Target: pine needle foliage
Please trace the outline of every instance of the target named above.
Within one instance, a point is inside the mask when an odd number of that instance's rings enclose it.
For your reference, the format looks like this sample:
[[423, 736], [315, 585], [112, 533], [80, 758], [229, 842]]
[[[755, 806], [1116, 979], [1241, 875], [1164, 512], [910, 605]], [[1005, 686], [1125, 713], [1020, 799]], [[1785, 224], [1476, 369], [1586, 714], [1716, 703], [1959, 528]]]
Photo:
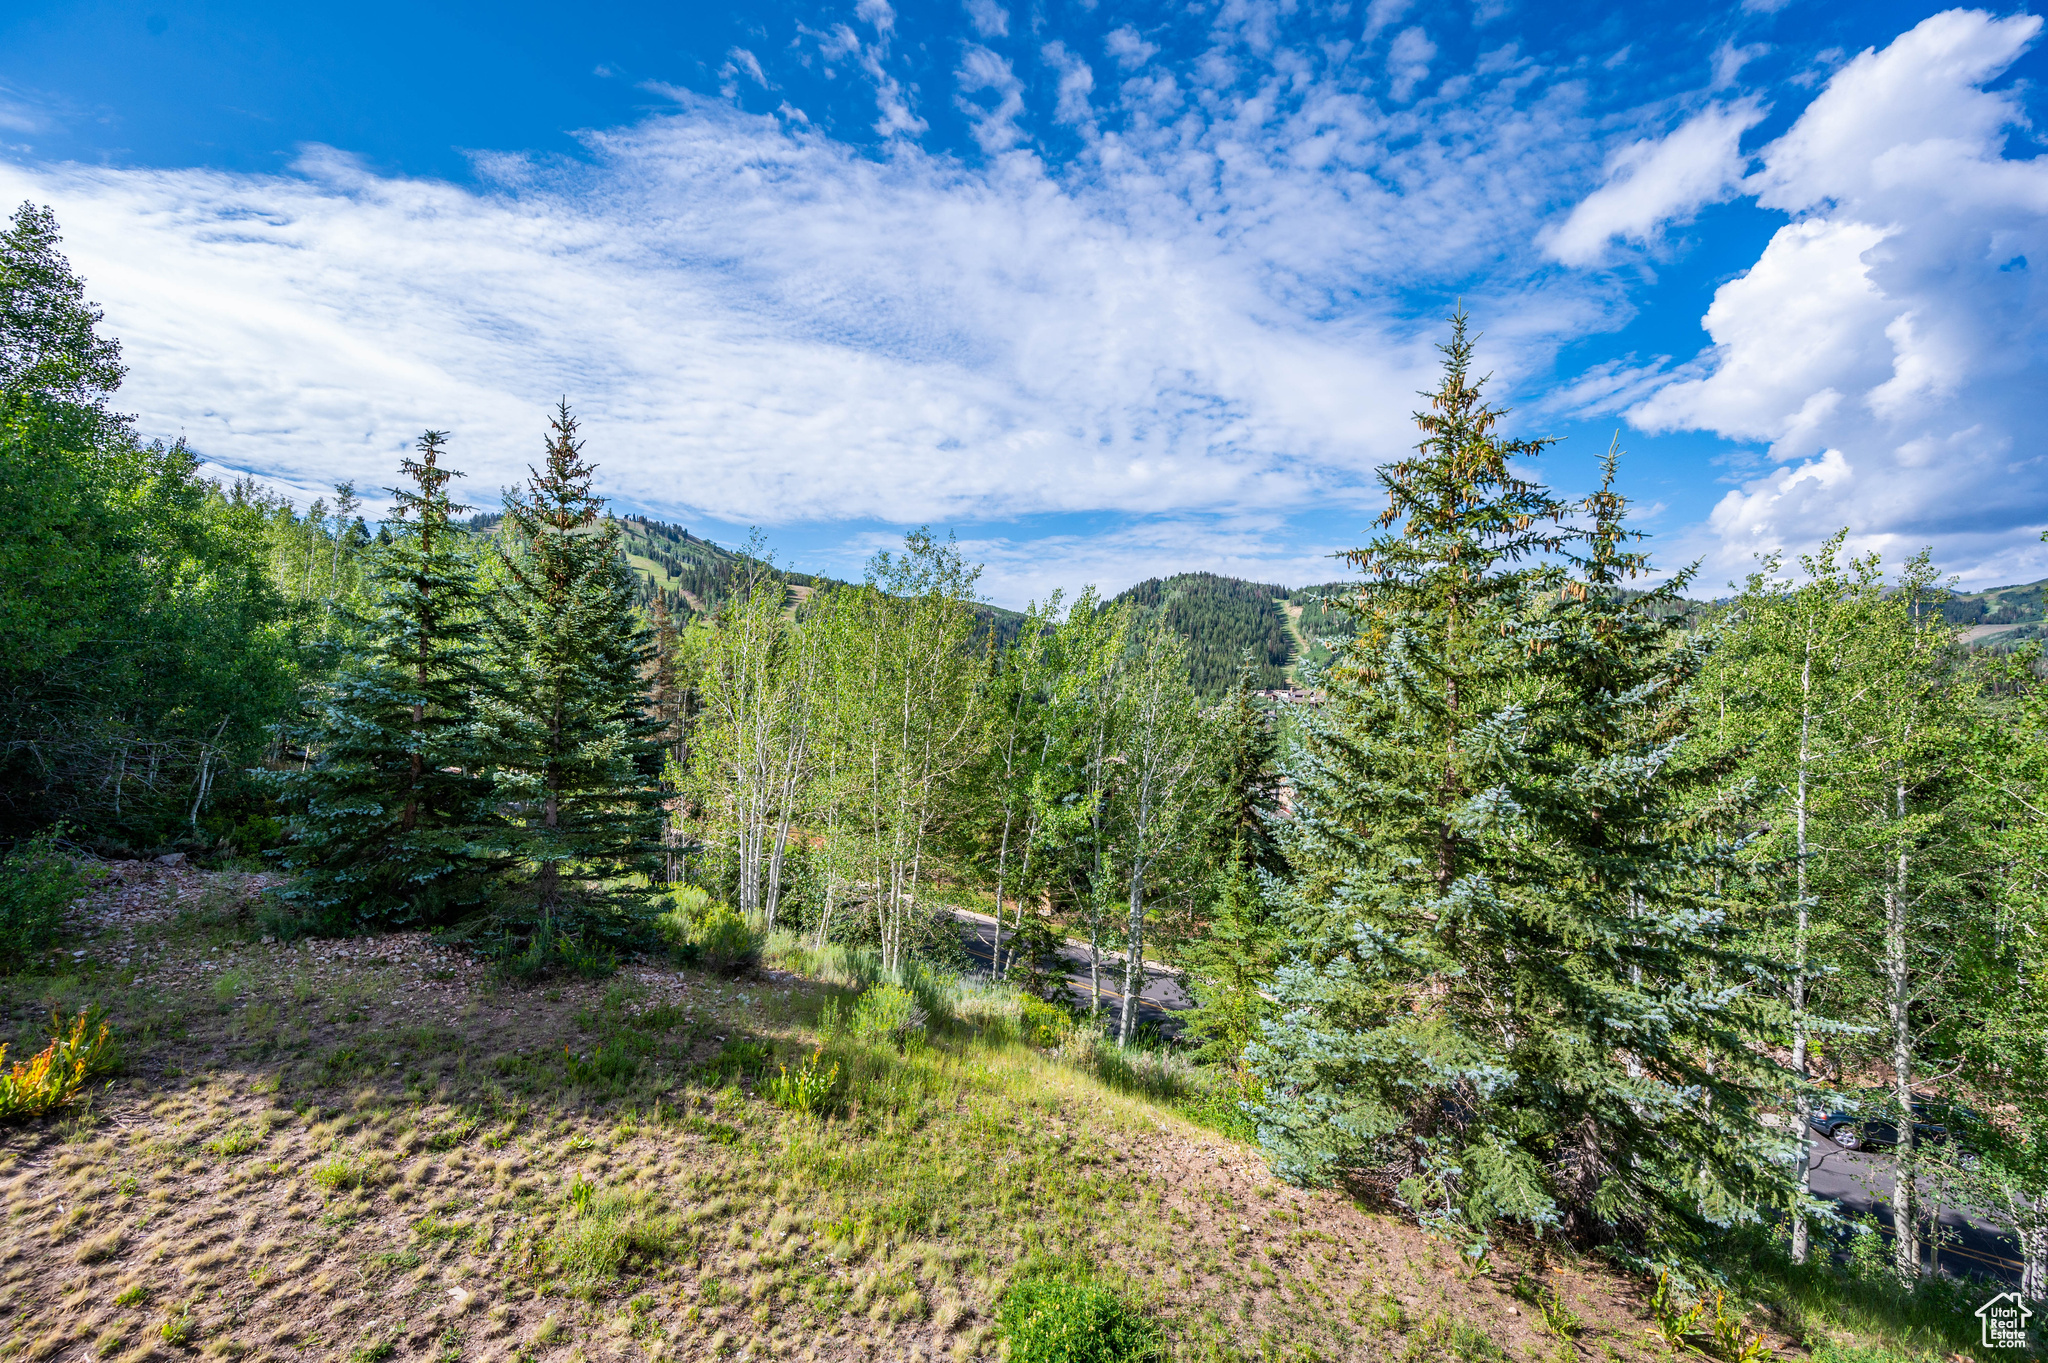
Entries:
[[649, 631], [635, 610], [635, 583], [620, 550], [620, 529], [591, 487], [596, 467], [582, 458], [577, 423], [565, 401], [553, 417], [544, 462], [508, 500], [497, 543], [489, 641], [498, 670], [492, 692], [480, 708], [501, 808], [510, 812], [499, 850], [505, 866], [497, 899], [497, 924], [508, 944], [545, 953], [567, 939], [581, 940], [586, 951], [620, 943], [643, 930], [651, 876], [659, 872], [660, 747], [641, 682], [653, 652]]
[[1327, 703], [1305, 718], [1295, 765], [1295, 817], [1284, 827], [1291, 872], [1277, 887], [1292, 959], [1272, 985], [1277, 1006], [1246, 1061], [1266, 1095], [1253, 1109], [1262, 1145], [1283, 1177], [1316, 1184], [1371, 1170], [1391, 1174], [1419, 1219], [1480, 1246], [1498, 1218], [1612, 1247], [1637, 1260], [1691, 1258], [1716, 1223], [1751, 1214], [1770, 1166], [1759, 1121], [1762, 1015], [1748, 994], [1757, 967], [1724, 944], [1715, 875], [1733, 870], [1724, 829], [1739, 810], [1712, 767], [1688, 763], [1684, 686], [1700, 658], [1676, 613], [1655, 607], [1684, 581], [1645, 597], [1622, 593], [1618, 583], [1645, 570], [1611, 482], [1575, 507], [1515, 471], [1543, 442], [1506, 440], [1470, 371], [1472, 343], [1458, 314], [1416, 456], [1383, 469], [1385, 534], [1357, 552], [1359, 634], [1326, 674]]
[[400, 467], [412, 486], [391, 489], [399, 531], [369, 567], [373, 614], [360, 625], [361, 645], [315, 702], [305, 738], [309, 764], [277, 779], [293, 815], [290, 842], [280, 860], [299, 876], [287, 895], [315, 931], [347, 932], [362, 927], [449, 922], [480, 901], [485, 860], [477, 845], [490, 817], [472, 710], [481, 682], [475, 636], [479, 620], [475, 553], [451, 517], [464, 508], [449, 501], [448, 484], [461, 474], [443, 465], [447, 433], [429, 430]]

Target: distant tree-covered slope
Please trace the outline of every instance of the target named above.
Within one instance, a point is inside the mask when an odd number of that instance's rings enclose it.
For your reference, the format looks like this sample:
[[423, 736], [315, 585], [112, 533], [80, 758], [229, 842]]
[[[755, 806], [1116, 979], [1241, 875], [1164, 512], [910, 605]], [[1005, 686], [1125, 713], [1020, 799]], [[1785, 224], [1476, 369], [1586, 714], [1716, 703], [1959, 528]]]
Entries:
[[[639, 583], [641, 605], [650, 609], [658, 597], [671, 615], [679, 620], [714, 612], [725, 602], [746, 570], [747, 558], [743, 552], [724, 548], [677, 525], [637, 515], [622, 516], [622, 548]], [[1007, 646], [1017, 635], [1026, 617], [1020, 613], [987, 604], [974, 607], [983, 638], [992, 631], [998, 647]], [[780, 567], [775, 573], [791, 588], [790, 607], [800, 610], [812, 591], [840, 584], [842, 580]], [[501, 518], [494, 513], [473, 517], [470, 525], [478, 530], [494, 526]]]
[[2035, 647], [2048, 631], [2042, 622], [2048, 614], [2048, 580], [1992, 588], [1977, 592], [1956, 594], [1939, 607], [1949, 620], [1969, 631], [1964, 637], [1972, 647], [1996, 652]]
[[1295, 640], [1282, 605], [1290, 595], [1285, 587], [1199, 572], [1146, 580], [1114, 599], [1131, 601], [1148, 614], [1164, 610], [1167, 624], [1188, 641], [1191, 678], [1196, 691], [1208, 697], [1218, 696], [1231, 684], [1246, 650], [1251, 649], [1257, 687], [1276, 688], [1288, 685], [1287, 666], [1295, 652]]

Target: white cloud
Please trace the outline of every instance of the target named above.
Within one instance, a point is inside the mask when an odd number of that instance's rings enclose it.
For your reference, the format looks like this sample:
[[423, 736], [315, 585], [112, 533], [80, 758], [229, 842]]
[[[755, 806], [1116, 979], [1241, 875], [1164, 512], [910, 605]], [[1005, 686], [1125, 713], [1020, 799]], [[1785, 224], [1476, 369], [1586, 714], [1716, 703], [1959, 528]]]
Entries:
[[858, 0], [855, 12], [856, 18], [868, 24], [875, 29], [879, 38], [886, 39], [894, 31], [895, 13], [888, 0]]
[[1060, 123], [1084, 128], [1091, 122], [1093, 115], [1089, 99], [1094, 87], [1093, 72], [1084, 60], [1056, 39], [1045, 45], [1041, 53], [1048, 65], [1059, 72], [1058, 95], [1055, 118]]
[[971, 23], [978, 35], [985, 39], [1007, 36], [1008, 31], [1009, 13], [997, 0], [965, 0], [965, 8]]
[[752, 52], [744, 48], [734, 47], [727, 52], [727, 59], [719, 70], [721, 95], [730, 100], [738, 96], [738, 78], [743, 75], [761, 88], [768, 89], [768, 82], [758, 60]]
[[[1577, 91], [1506, 71], [1464, 99], [1390, 111], [1341, 71], [1325, 77], [1277, 48], [1268, 64], [1157, 64], [1131, 33], [1145, 68], [1095, 105], [1087, 155], [1059, 169], [1020, 147], [1024, 83], [991, 51], [971, 75], [992, 152], [980, 165], [930, 153], [902, 136], [864, 153], [787, 114], [763, 118], [687, 93], [637, 126], [592, 135], [582, 160], [480, 156], [475, 187], [377, 175], [344, 154], [316, 149], [285, 175], [0, 162], [0, 201], [49, 201], [133, 368], [119, 401], [153, 434], [186, 434], [205, 458], [301, 487], [389, 484], [397, 457], [424, 426], [450, 427], [472, 499], [487, 502], [537, 454], [545, 407], [564, 392], [579, 406], [607, 494], [688, 523], [994, 523], [1074, 513], [1147, 522], [1115, 532], [1131, 576], [1206, 563], [1288, 561], [1286, 517], [1372, 505], [1371, 469], [1409, 444], [1414, 391], [1431, 383], [1441, 315], [1413, 300], [1463, 294], [1486, 323], [1484, 362], [1503, 390], [1544, 365], [1558, 343], [1611, 316], [1605, 286], [1558, 278], [1526, 257], [1535, 213], [1583, 174], [1584, 116]], [[872, 19], [805, 35], [794, 59], [865, 74], [885, 101], [888, 58]]]
[[1383, 31], [1404, 17], [1412, 7], [1413, 0], [1371, 0], [1367, 7], [1361, 40], [1369, 44]]
[[1387, 61], [1390, 95], [1395, 102], [1406, 102], [1411, 98], [1417, 86], [1428, 76], [1430, 65], [1437, 53], [1437, 48], [1420, 27], [1410, 27], [1397, 34], [1390, 46]]
[[1567, 219], [1539, 239], [1549, 255], [1567, 265], [1586, 266], [1601, 261], [1616, 236], [1639, 244], [1655, 240], [1666, 224], [1687, 219], [1703, 205], [1732, 198], [1743, 175], [1744, 161], [1739, 149], [1740, 136], [1764, 116], [1755, 102], [1745, 101], [1702, 111], [1662, 139], [1636, 141], [1608, 158], [1605, 183], [1576, 206]]
[[[878, 116], [872, 127], [883, 138], [915, 138], [927, 130], [929, 124], [912, 109], [911, 93], [888, 69], [889, 39], [894, 27], [894, 11], [886, 0], [863, 0], [856, 6], [856, 17], [874, 27], [877, 37], [867, 44], [846, 24], [836, 24], [823, 34], [798, 24], [799, 34], [816, 40], [826, 76], [834, 75], [833, 63], [851, 57], [874, 84]], [[671, 92], [674, 87], [660, 87]]]
[[1763, 206], [1792, 214], [1748, 273], [1720, 288], [1704, 322], [1714, 342], [1706, 372], [1673, 381], [1631, 411], [1648, 429], [1700, 428], [1769, 444], [1779, 468], [1728, 493], [1712, 517], [1718, 559], [1737, 568], [1752, 549], [1800, 548], [1847, 524], [1861, 546], [1899, 554], [1933, 544], [1943, 565], [1978, 583], [2048, 568], [2048, 556], [2035, 541], [2048, 506], [2048, 311], [2032, 275], [2048, 263], [2048, 160], [2007, 156], [2007, 132], [2026, 123], [2016, 96], [1983, 89], [2040, 34], [2039, 17], [1952, 10], [1929, 18], [1882, 50], [1867, 50], [1839, 69], [1790, 129], [1761, 153], [1763, 168], [1745, 184]]
[[1737, 47], [1731, 40], [1723, 43], [1714, 55], [1712, 84], [1715, 89], [1724, 89], [1734, 84], [1744, 66], [1752, 61], [1768, 54], [1771, 48], [1765, 44], [1754, 44]]
[[698, 508], [731, 523], [868, 518], [901, 521], [1111, 508], [1140, 512], [1286, 506], [1361, 480], [1373, 455], [1400, 447], [1406, 411], [1360, 403], [1362, 393], [1406, 394], [1427, 377], [1419, 345], [1358, 346], [1357, 322], [1322, 335], [1261, 300], [1257, 257], [1230, 259], [1207, 234], [1134, 236], [1023, 165], [976, 177], [914, 153], [880, 164], [767, 120], [701, 106], [598, 141], [599, 166], [580, 179], [508, 159], [493, 165], [507, 192], [478, 194], [440, 183], [378, 177], [338, 153], [313, 153], [289, 176], [0, 165], [0, 197], [49, 201], [132, 369], [120, 400], [151, 432], [182, 433], [210, 460], [314, 487], [345, 477], [379, 486], [419, 428], [452, 427], [457, 461], [480, 494], [513, 480], [538, 448], [543, 408], [564, 391], [580, 406], [610, 493], [654, 508]]
[[33, 103], [4, 86], [0, 86], [0, 130], [31, 134], [43, 131], [49, 126], [49, 120]]
[[1105, 38], [1105, 48], [1123, 69], [1130, 70], [1143, 66], [1160, 49], [1154, 44], [1144, 41], [1133, 26], [1125, 25], [1111, 31]]
[[[1009, 61], [991, 50], [975, 44], [967, 44], [955, 75], [959, 93], [955, 103], [969, 118], [976, 141], [985, 153], [994, 154], [1010, 149], [1025, 138], [1015, 121], [1024, 111], [1023, 88]], [[985, 103], [969, 97], [985, 94], [991, 97]]]

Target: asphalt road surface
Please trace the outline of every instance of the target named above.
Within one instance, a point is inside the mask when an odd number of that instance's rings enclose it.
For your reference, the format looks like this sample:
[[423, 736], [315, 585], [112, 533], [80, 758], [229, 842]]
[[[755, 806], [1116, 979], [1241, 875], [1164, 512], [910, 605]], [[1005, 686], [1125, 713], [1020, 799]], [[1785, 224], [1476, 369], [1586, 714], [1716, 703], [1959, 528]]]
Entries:
[[[1174, 1013], [1192, 1007], [1194, 1001], [1182, 987], [1177, 973], [1152, 961], [1145, 964], [1145, 982], [1138, 995], [1139, 1018], [1170, 1034], [1179, 1030]], [[992, 970], [995, 936], [995, 920], [985, 915], [955, 909], [966, 950], [979, 972]], [[1069, 941], [1060, 953], [1069, 986], [1080, 1005], [1085, 1008], [1091, 1000], [1087, 946]], [[1115, 1015], [1122, 1008], [1123, 955], [1104, 952], [1101, 970], [1104, 1012]]]
[[[1850, 1152], [1811, 1132], [1811, 1185], [1816, 1195], [1835, 1201], [1857, 1215], [1873, 1213], [1887, 1232], [1891, 1226], [1889, 1204], [1893, 1175], [1892, 1159], [1887, 1152]], [[2018, 1243], [1993, 1219], [1943, 1207], [1940, 1220], [1946, 1232], [1941, 1253], [1943, 1270], [1951, 1274], [1974, 1272], [2018, 1284], [2020, 1269]], [[1193, 1006], [1193, 1000], [1182, 987], [1177, 972], [1148, 961], [1144, 986], [1139, 995], [1140, 1018], [1170, 1035], [1179, 1029], [1174, 1014]], [[967, 952], [980, 972], [992, 969], [995, 934], [995, 920], [985, 915], [955, 909]], [[1069, 941], [1060, 953], [1074, 997], [1084, 1008], [1090, 999], [1087, 945]], [[1104, 1011], [1113, 1015], [1121, 1008], [1122, 955], [1105, 953], [1102, 969]]]
[[[1889, 1203], [1894, 1177], [1892, 1157], [1885, 1151], [1849, 1152], [1825, 1138], [1811, 1132], [1811, 1184], [1815, 1194], [1840, 1203], [1846, 1210], [1859, 1214], [1874, 1213], [1881, 1227], [1891, 1230]], [[2016, 1240], [1989, 1217], [1972, 1217], [1962, 1210], [1943, 1207], [1940, 1219], [1945, 1232], [1941, 1256], [1943, 1271], [1957, 1275], [1972, 1272], [2018, 1284], [2021, 1265]], [[1923, 1245], [1923, 1264], [1929, 1260], [1929, 1248]], [[1923, 1203], [1933, 1190], [1922, 1187]]]

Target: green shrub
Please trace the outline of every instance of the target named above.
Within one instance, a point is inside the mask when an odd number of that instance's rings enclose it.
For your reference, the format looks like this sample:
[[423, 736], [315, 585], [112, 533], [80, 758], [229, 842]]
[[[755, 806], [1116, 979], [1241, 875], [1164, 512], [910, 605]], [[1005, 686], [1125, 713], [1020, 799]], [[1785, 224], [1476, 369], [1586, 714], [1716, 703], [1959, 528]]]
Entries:
[[56, 845], [55, 834], [45, 834], [18, 844], [0, 863], [0, 967], [16, 965], [25, 958], [52, 945], [60, 932], [64, 911], [86, 889], [91, 879]]
[[510, 938], [499, 955], [497, 967], [500, 974], [511, 979], [530, 982], [563, 971], [589, 978], [606, 978], [617, 969], [617, 954], [601, 944], [592, 944], [572, 935], [536, 933], [519, 950], [513, 950]]
[[671, 909], [655, 918], [655, 928], [678, 961], [698, 964], [712, 972], [735, 976], [756, 965], [762, 956], [763, 938], [740, 914], [725, 904], [713, 902], [705, 891], [694, 885], [670, 890]]
[[911, 990], [895, 984], [878, 984], [860, 996], [848, 1021], [848, 1028], [854, 1036], [867, 1040], [888, 1041], [900, 1045], [922, 1035], [929, 1014]]
[[1007, 1293], [998, 1312], [997, 1324], [1008, 1344], [1009, 1363], [1140, 1363], [1160, 1357], [1162, 1343], [1155, 1327], [1113, 1291], [1094, 1282], [1042, 1281], [1021, 1282]]

